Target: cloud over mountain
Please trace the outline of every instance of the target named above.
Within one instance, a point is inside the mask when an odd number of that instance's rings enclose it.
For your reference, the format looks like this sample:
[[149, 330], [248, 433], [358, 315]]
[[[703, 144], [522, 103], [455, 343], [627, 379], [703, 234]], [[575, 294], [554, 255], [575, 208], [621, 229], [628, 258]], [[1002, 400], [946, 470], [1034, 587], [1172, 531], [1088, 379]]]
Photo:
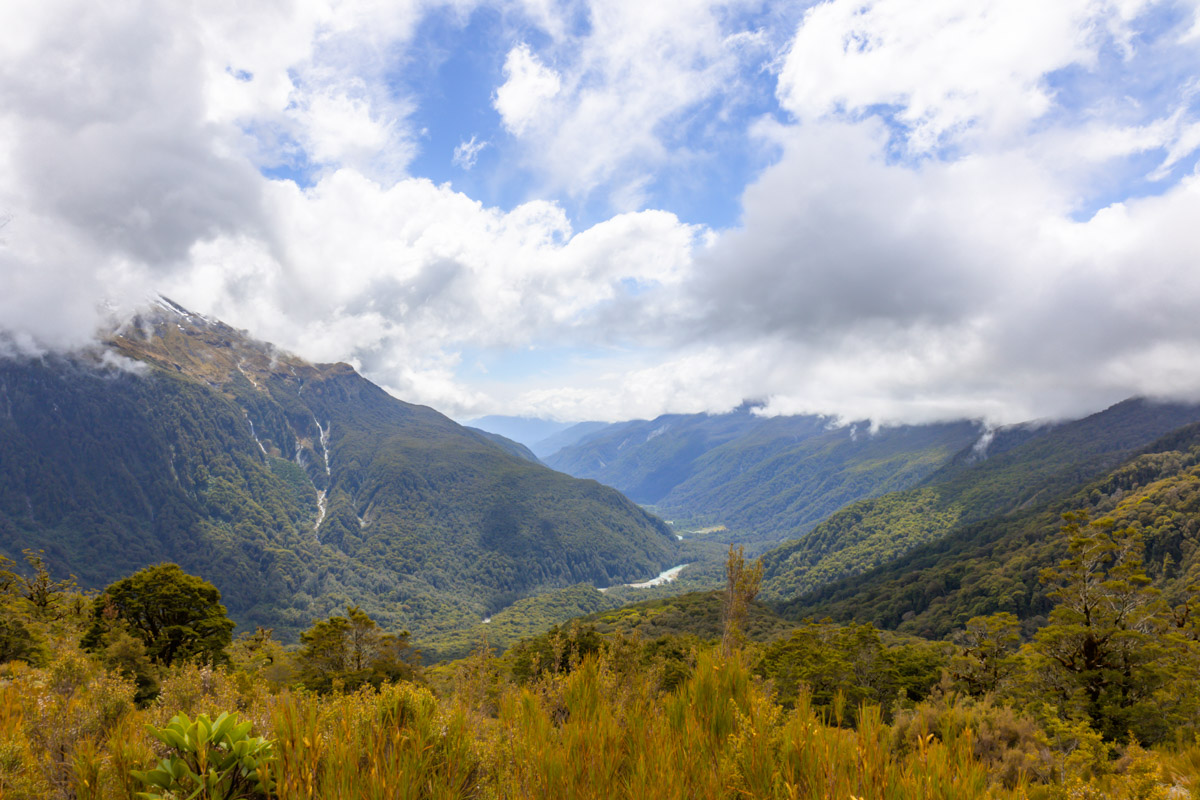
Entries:
[[[248, 7], [217, 3], [91, 5], [57, 0], [16, 4], [0, 36], [0, 238], [0, 324], [27, 350], [85, 343], [108, 308], [120, 312], [161, 291], [317, 360], [350, 360], [401, 396], [461, 414], [497, 412], [612, 418], [731, 408], [747, 396], [772, 397], [769, 409], [913, 420], [969, 415], [1000, 421], [1083, 412], [1132, 393], [1200, 396], [1199, 219], [1200, 70], [1196, 3], [830, 1], [787, 11], [761, 3], [412, 2], [399, 4], [296, 2]], [[475, 47], [471, 70], [454, 59]], [[734, 219], [719, 209], [738, 197]]]

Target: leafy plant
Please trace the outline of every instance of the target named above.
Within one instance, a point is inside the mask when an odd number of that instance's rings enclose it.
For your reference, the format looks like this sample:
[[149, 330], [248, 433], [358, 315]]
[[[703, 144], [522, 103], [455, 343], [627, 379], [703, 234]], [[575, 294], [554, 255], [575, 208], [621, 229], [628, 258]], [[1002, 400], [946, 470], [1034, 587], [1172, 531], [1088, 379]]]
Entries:
[[160, 798], [176, 798], [190, 800], [237, 800], [266, 797], [273, 787], [270, 771], [274, 758], [273, 743], [262, 737], [250, 737], [251, 721], [238, 722], [237, 716], [222, 712], [214, 722], [205, 714], [199, 714], [193, 722], [183, 713], [175, 715], [163, 729], [147, 724], [148, 732], [175, 751], [160, 761], [158, 767], [144, 772], [132, 771], [133, 776], [144, 783], [149, 790], [136, 795], [145, 800]]

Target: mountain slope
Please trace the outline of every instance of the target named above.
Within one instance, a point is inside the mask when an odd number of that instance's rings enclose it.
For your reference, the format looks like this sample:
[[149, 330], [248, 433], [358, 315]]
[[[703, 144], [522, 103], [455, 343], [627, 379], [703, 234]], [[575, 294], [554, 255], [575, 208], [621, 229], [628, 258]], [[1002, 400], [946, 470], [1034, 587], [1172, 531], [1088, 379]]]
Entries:
[[549, 420], [540, 418], [499, 415], [489, 415], [462, 422], [467, 426], [501, 436], [532, 449], [535, 443], [569, 429], [574, 423]]
[[[577, 477], [592, 478], [617, 488], [638, 503], [656, 504], [674, 488], [693, 474], [696, 460], [714, 448], [757, 427], [761, 421], [747, 405], [728, 414], [665, 415], [650, 421], [640, 420], [616, 423], [587, 435], [580, 441], [543, 460], [552, 467]], [[807, 434], [821, 425], [820, 419], [804, 418], [797, 428]]]
[[921, 481], [978, 438], [980, 430], [975, 423], [963, 422], [931, 425], [886, 427], [870, 433], [868, 425], [819, 430], [806, 437], [793, 431], [807, 428], [806, 418], [765, 418], [757, 428], [734, 440], [714, 448], [695, 462], [693, 473], [658, 502], [668, 512], [682, 511], [719, 517], [721, 521], [753, 532], [756, 538], [777, 540], [799, 535], [845, 505], [859, 499], [907, 488]]
[[501, 435], [478, 428], [468, 427], [468, 429], [483, 436], [509, 453], [525, 460], [540, 464], [540, 459], [534, 454], [530, 448], [518, 442]]
[[927, 636], [943, 636], [973, 616], [1004, 610], [1035, 621], [1052, 607], [1038, 578], [1040, 570], [1063, 559], [1066, 547], [1058, 533], [1063, 511], [1084, 510], [1093, 518], [1110, 517], [1119, 527], [1136, 526], [1145, 537], [1145, 566], [1172, 605], [1200, 578], [1200, 425], [1191, 425], [1167, 435], [1107, 474], [1072, 493], [1036, 509], [991, 518], [958, 527], [942, 539], [917, 548], [897, 560], [857, 578], [830, 583], [787, 603], [783, 611], [790, 617], [810, 616], [860, 620]]
[[542, 460], [555, 454], [565, 448], [584, 441], [608, 427], [609, 423], [590, 421], [573, 424], [567, 428], [544, 438], [530, 445], [530, 449]]
[[983, 520], [995, 520], [988, 525], [1005, 525], [1026, 510], [1044, 508], [1121, 463], [1135, 451], [1171, 431], [1200, 419], [1199, 406], [1129, 400], [1081, 420], [1037, 429], [1017, 428], [997, 433], [998, 451], [967, 450], [916, 488], [854, 503], [833, 515], [806, 536], [777, 548], [765, 556], [764, 595], [777, 600], [796, 597], [827, 583], [865, 572], [898, 558], [915, 548]]
[[735, 536], [751, 540], [777, 541], [798, 535], [849, 502], [912, 486], [939, 469], [980, 437], [976, 423], [964, 422], [934, 425], [887, 427], [872, 431], [867, 423], [832, 427], [828, 418], [817, 416], [763, 417], [755, 414], [753, 406], [745, 405], [726, 415], [668, 415], [649, 421], [617, 423], [546, 459], [549, 465], [580, 477], [590, 477], [612, 485], [639, 502], [655, 504], [662, 512], [673, 516], [710, 518], [735, 529]]
[[0, 362], [0, 548], [12, 555], [24, 547], [43, 547], [55, 566], [75, 572], [86, 586], [98, 586], [153, 561], [172, 560], [216, 583], [239, 622], [273, 625], [287, 636], [344, 602], [357, 602], [388, 624], [420, 632], [464, 626], [528, 593], [585, 582], [605, 586], [655, 573], [671, 563], [677, 544], [665, 526], [610, 488], [546, 470], [428, 408], [397, 401], [344, 364], [313, 365], [247, 338], [230, 328], [164, 302], [111, 336], [104, 351], [85, 356]]

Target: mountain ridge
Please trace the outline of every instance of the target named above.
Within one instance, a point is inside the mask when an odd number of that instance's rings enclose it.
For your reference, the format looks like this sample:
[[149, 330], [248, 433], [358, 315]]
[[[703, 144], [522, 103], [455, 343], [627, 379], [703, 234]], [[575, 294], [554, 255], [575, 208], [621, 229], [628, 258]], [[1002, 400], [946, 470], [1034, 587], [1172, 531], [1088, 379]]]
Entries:
[[853, 503], [829, 517], [807, 535], [764, 554], [764, 595], [795, 610], [805, 606], [804, 596], [828, 585], [847, 586], [846, 581], [905, 559], [909, 551], [932, 548], [937, 540], [981, 525], [994, 524], [1051, 506], [1163, 437], [1178, 435], [1200, 420], [1200, 405], [1164, 402], [1133, 398], [1081, 419], [1029, 430], [1014, 429], [1014, 442], [984, 459], [957, 458], [913, 488]]
[[94, 588], [155, 560], [173, 560], [217, 584], [239, 623], [268, 625], [289, 636], [348, 601], [358, 603], [391, 627], [427, 631], [465, 626], [529, 593], [586, 582], [603, 585], [654, 574], [672, 563], [677, 541], [664, 524], [610, 488], [548, 470], [429, 408], [396, 400], [345, 364], [312, 364], [164, 299], [110, 333], [101, 349], [82, 354], [0, 362], [0, 473], [0, 546], [11, 555], [24, 547], [42, 547], [54, 564]]
[[872, 427], [866, 422], [837, 425], [831, 418], [818, 415], [767, 417], [756, 414], [757, 405], [748, 403], [726, 414], [663, 415], [655, 419], [614, 423], [545, 459], [546, 464], [579, 477], [590, 477], [611, 484], [638, 502], [650, 504], [667, 516], [708, 520], [728, 526], [740, 540], [752, 542], [780, 541], [798, 536], [847, 503], [919, 483], [980, 437], [979, 423], [967, 421], [917, 426]]

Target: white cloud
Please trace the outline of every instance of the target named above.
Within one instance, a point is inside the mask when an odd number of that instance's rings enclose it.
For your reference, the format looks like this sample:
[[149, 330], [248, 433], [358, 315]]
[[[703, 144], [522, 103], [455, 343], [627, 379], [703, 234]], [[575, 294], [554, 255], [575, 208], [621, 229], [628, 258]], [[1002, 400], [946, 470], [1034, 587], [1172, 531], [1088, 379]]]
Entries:
[[505, 127], [514, 134], [519, 136], [525, 133], [540, 114], [547, 101], [559, 93], [561, 89], [561, 82], [557, 73], [543, 65], [527, 45], [521, 44], [511, 50], [507, 55], [504, 66], [505, 83], [496, 90], [493, 105], [500, 114]]
[[387, 87], [381, 76], [430, 3], [329, 2], [312, 0], [250, 5], [229, 1], [165, 4], [125, 0], [100, 5], [72, 0], [18, 2], [6, 9], [0, 49], [0, 212], [12, 217], [1, 256], [6, 263], [0, 286], [5, 295], [0, 321], [48, 344], [84, 339], [97, 322], [101, 298], [143, 298], [175, 272], [191, 270], [190, 254], [197, 243], [223, 238], [274, 243], [276, 235], [263, 200], [266, 183], [256, 167], [293, 159], [333, 170], [347, 164], [384, 180], [400, 178], [413, 153], [405, 120], [411, 106]]
[[472, 135], [470, 141], [463, 141], [455, 147], [452, 158], [452, 163], [464, 170], [470, 170], [475, 164], [481, 151], [489, 145], [488, 141], [478, 141], [476, 135]]
[[1152, 175], [1152, 179], [1161, 179], [1167, 176], [1172, 168], [1185, 158], [1196, 152], [1200, 147], [1200, 121], [1184, 122], [1183, 114], [1176, 114], [1173, 120], [1176, 124], [1172, 137], [1163, 143], [1168, 145], [1165, 157], [1161, 165]]
[[507, 129], [525, 144], [525, 165], [544, 178], [547, 189], [582, 196], [604, 187], [614, 187], [617, 208], [638, 207], [644, 197], [638, 190], [661, 165], [685, 154], [674, 153], [669, 143], [687, 123], [686, 114], [703, 103], [717, 98], [723, 104], [736, 105], [742, 100], [738, 87], [740, 69], [749, 63], [755, 69], [773, 57], [766, 39], [738, 27], [738, 11], [759, 6], [752, 0], [716, 3], [675, 0], [647, 3], [636, 0], [608, 0], [589, 4], [587, 32], [576, 35], [565, 33], [560, 23], [553, 26], [558, 33], [543, 49], [559, 69], [551, 71], [526, 43], [509, 51], [505, 66], [506, 82], [497, 90], [495, 104]]
[[983, 0], [967, 3], [956, 0], [834, 0], [809, 9], [784, 65], [779, 82], [780, 103], [801, 121], [836, 114], [854, 115], [876, 106], [895, 106], [897, 120], [906, 126], [908, 147], [919, 154], [961, 139], [1024, 136], [1028, 123], [1044, 114], [1053, 104], [1052, 92], [1043, 81], [1049, 73], [1074, 63], [1093, 64], [1100, 41], [1097, 29], [1125, 37], [1125, 24], [1151, 3], [1147, 0], [1114, 4], [1089, 0]]
[[344, 169], [328, 175], [308, 191], [287, 182], [274, 182], [265, 196], [279, 246], [272, 248], [236, 237], [215, 239], [192, 250], [192, 267], [166, 287], [167, 294], [316, 360], [355, 360], [372, 378], [404, 395], [457, 413], [478, 410], [487, 400], [454, 378], [463, 347], [519, 348], [537, 340], [596, 346], [641, 334], [647, 320], [671, 311], [654, 288], [678, 285], [687, 272], [697, 239], [706, 233], [662, 212], [622, 215], [575, 234], [559, 206], [537, 200], [506, 212], [485, 207], [448, 187], [410, 178], [385, 187], [352, 170]]
[[[384, 152], [393, 139], [392, 123], [372, 117], [372, 104], [361, 97], [353, 97], [348, 94], [319, 91], [308, 96], [292, 115], [300, 122], [300, 135], [305, 153], [310, 159], [323, 164], [369, 164], [373, 158]], [[399, 157], [403, 164], [411, 160], [411, 152], [402, 152]]]
[[[406, 173], [416, 151], [412, 100], [386, 81], [432, 3], [157, 4], [57, 2], [18, 3], [0, 34], [0, 217], [0, 320], [28, 348], [65, 347], [88, 340], [107, 296], [124, 308], [158, 290], [316, 360], [350, 360], [400, 396], [464, 415], [498, 411], [613, 418], [729, 408], [747, 396], [771, 396], [774, 411], [817, 411], [884, 420], [923, 420], [970, 414], [1000, 421], [1085, 411], [1136, 392], [1200, 396], [1200, 274], [1195, 270], [1200, 181], [1185, 168], [1200, 142], [1182, 62], [1178, 92], [1148, 109], [1114, 91], [1076, 114], [1066, 114], [1045, 76], [1065, 66], [1090, 74], [1102, 48], [1116, 48], [1135, 70], [1144, 49], [1174, 46], [1130, 36], [1144, 3], [830, 2], [812, 8], [781, 63], [778, 97], [790, 121], [760, 121], [755, 130], [779, 158], [744, 191], [740, 228], [718, 234], [661, 210], [624, 213], [577, 231], [558, 201], [538, 199], [504, 210]], [[614, 207], [637, 209], [662, 163], [692, 157], [672, 134], [700, 104], [736, 107], [748, 73], [774, 58], [780, 32], [739, 30], [739, 4], [596, 2], [582, 27], [559, 5], [527, 0], [550, 41], [511, 47], [493, 104], [545, 186], [577, 197], [603, 188]], [[465, 377], [486, 352], [525, 353], [532, 347], [570, 351], [564, 371], [511, 383]], [[1158, 164], [1156, 196], [1114, 202], [1093, 215], [1082, 198], [1134, 154]], [[263, 177], [258, 167], [289, 162], [315, 167], [311, 187]], [[455, 162], [466, 168], [485, 144], [474, 136], [456, 147]], [[910, 156], [895, 158], [896, 119]]]

